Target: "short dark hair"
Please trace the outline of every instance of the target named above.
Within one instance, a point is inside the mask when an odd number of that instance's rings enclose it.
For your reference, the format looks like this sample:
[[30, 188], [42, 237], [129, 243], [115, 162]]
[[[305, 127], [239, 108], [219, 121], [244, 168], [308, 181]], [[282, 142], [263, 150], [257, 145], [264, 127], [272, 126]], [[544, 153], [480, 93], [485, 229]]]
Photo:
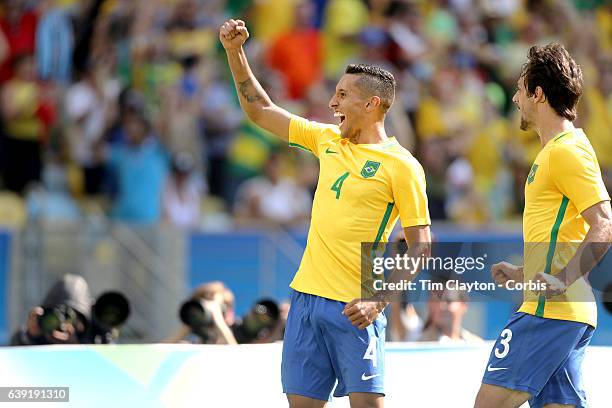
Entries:
[[358, 83], [358, 85], [372, 95], [379, 96], [381, 100], [381, 106], [385, 112], [390, 108], [393, 103], [395, 95], [395, 90], [396, 82], [394, 76], [388, 71], [379, 67], [363, 64], [349, 64], [344, 73], [358, 75], [361, 77]]
[[532, 46], [528, 53], [528, 59], [523, 67], [521, 75], [528, 96], [532, 96], [537, 86], [541, 87], [548, 102], [558, 115], [572, 121], [577, 117], [577, 105], [583, 91], [583, 80], [581, 68], [571, 57], [563, 45], [556, 43], [551, 43], [544, 46]]

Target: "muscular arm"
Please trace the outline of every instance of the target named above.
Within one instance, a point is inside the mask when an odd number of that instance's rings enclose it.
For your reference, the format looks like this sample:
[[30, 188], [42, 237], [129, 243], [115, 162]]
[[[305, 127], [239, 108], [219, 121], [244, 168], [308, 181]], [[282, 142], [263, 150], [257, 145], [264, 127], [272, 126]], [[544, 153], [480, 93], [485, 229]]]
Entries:
[[[407, 251], [407, 256], [410, 258], [428, 258], [431, 254], [431, 233], [429, 225], [403, 227], [404, 234], [408, 248]], [[392, 273], [389, 279], [390, 282], [398, 282], [403, 279], [406, 279], [412, 281], [420, 273], [420, 269], [412, 271], [397, 270]], [[409, 275], [405, 274], [409, 271]]]
[[220, 39], [226, 51], [227, 57], [239, 98], [241, 107], [250, 120], [284, 140], [288, 140], [289, 133], [290, 113], [274, 104], [268, 95], [255, 77], [250, 67], [245, 53], [242, 47], [249, 35], [244, 23], [240, 20], [229, 20], [220, 28]]
[[[410, 258], [419, 258], [423, 257], [428, 258], [431, 254], [431, 236], [430, 227], [427, 225], [403, 228], [406, 241], [408, 247], [406, 255]], [[404, 280], [413, 281], [421, 270], [419, 269], [413, 271], [402, 269], [395, 269], [386, 281], [395, 283]], [[399, 302], [399, 293], [397, 291], [389, 293], [383, 293], [386, 300], [385, 304], [389, 304], [388, 300]], [[380, 296], [379, 292], [376, 296]]]

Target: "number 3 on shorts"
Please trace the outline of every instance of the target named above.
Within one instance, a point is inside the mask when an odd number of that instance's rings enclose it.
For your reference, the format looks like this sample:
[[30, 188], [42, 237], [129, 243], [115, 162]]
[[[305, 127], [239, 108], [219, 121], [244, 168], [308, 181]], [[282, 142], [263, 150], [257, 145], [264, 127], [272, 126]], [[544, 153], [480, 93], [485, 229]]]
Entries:
[[500, 359], [506, 357], [509, 352], [510, 348], [509, 342], [512, 338], [512, 331], [509, 329], [504, 329], [500, 335], [501, 339], [499, 344], [503, 348], [495, 348], [495, 356]]

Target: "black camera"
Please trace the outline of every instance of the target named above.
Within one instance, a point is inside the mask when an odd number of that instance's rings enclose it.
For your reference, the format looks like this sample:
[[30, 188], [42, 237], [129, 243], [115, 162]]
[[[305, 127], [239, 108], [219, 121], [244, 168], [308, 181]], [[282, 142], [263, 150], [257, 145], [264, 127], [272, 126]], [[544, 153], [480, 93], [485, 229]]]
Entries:
[[180, 309], [179, 314], [181, 321], [188, 326], [192, 328], [205, 327], [213, 327], [213, 318], [211, 312], [206, 307], [203, 300], [197, 299], [192, 299], [183, 303]]
[[[272, 299], [262, 299], [257, 301], [250, 311], [236, 324], [230, 328], [239, 344], [250, 343], [262, 337], [278, 323], [280, 312], [278, 305]], [[214, 342], [216, 334], [213, 329], [214, 325], [212, 314], [207, 308], [204, 300], [195, 298], [183, 303], [179, 311], [179, 315], [182, 322], [190, 328], [192, 332], [201, 338], [204, 343]], [[224, 314], [224, 305], [220, 305]]]
[[40, 305], [42, 313], [35, 318], [39, 331], [31, 331], [29, 326], [18, 329], [11, 338], [11, 345], [36, 345], [62, 343], [97, 344], [114, 342], [118, 336], [118, 327], [126, 321], [130, 313], [130, 306], [126, 297], [118, 292], [105, 292], [95, 300], [92, 296], [87, 283], [83, 276], [74, 274], [65, 274], [52, 285]]
[[46, 336], [51, 336], [54, 331], [64, 331], [65, 325], [70, 324], [76, 327], [79, 320], [82, 323], [84, 331], [77, 334], [81, 343], [107, 344], [111, 342], [115, 336], [116, 329], [126, 321], [130, 313], [130, 307], [127, 298], [119, 292], [106, 292], [98, 298], [92, 308], [91, 318], [91, 322], [88, 323], [86, 318], [69, 306], [64, 304], [43, 307], [43, 314], [38, 317], [38, 324], [42, 332]]
[[116, 336], [117, 328], [123, 324], [129, 316], [130, 312], [130, 307], [129, 302], [125, 296], [118, 292], [110, 291], [100, 295], [92, 308], [92, 324], [90, 332], [90, 343], [99, 344], [106, 344], [111, 343]]
[[54, 331], [63, 331], [66, 324], [76, 324], [77, 318], [78, 320], [77, 313], [72, 308], [66, 305], [55, 305], [57, 306], [43, 308], [43, 314], [38, 317], [38, 326], [44, 335], [51, 336]]
[[278, 322], [280, 315], [280, 310], [276, 302], [270, 299], [263, 299], [258, 300], [248, 313], [243, 317], [241, 322], [233, 326], [232, 330], [237, 342], [241, 344], [250, 343], [262, 337], [271, 331]]

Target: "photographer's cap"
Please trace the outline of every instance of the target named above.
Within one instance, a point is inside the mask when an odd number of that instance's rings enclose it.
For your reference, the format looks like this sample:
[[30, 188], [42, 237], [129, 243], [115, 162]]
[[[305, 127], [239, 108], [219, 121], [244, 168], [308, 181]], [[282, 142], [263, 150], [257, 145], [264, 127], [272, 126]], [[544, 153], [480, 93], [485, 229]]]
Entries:
[[93, 301], [87, 282], [82, 276], [73, 274], [66, 274], [52, 286], [45, 298], [42, 305], [44, 307], [51, 307], [63, 304], [70, 307], [84, 316], [89, 322], [91, 319], [91, 312]]

